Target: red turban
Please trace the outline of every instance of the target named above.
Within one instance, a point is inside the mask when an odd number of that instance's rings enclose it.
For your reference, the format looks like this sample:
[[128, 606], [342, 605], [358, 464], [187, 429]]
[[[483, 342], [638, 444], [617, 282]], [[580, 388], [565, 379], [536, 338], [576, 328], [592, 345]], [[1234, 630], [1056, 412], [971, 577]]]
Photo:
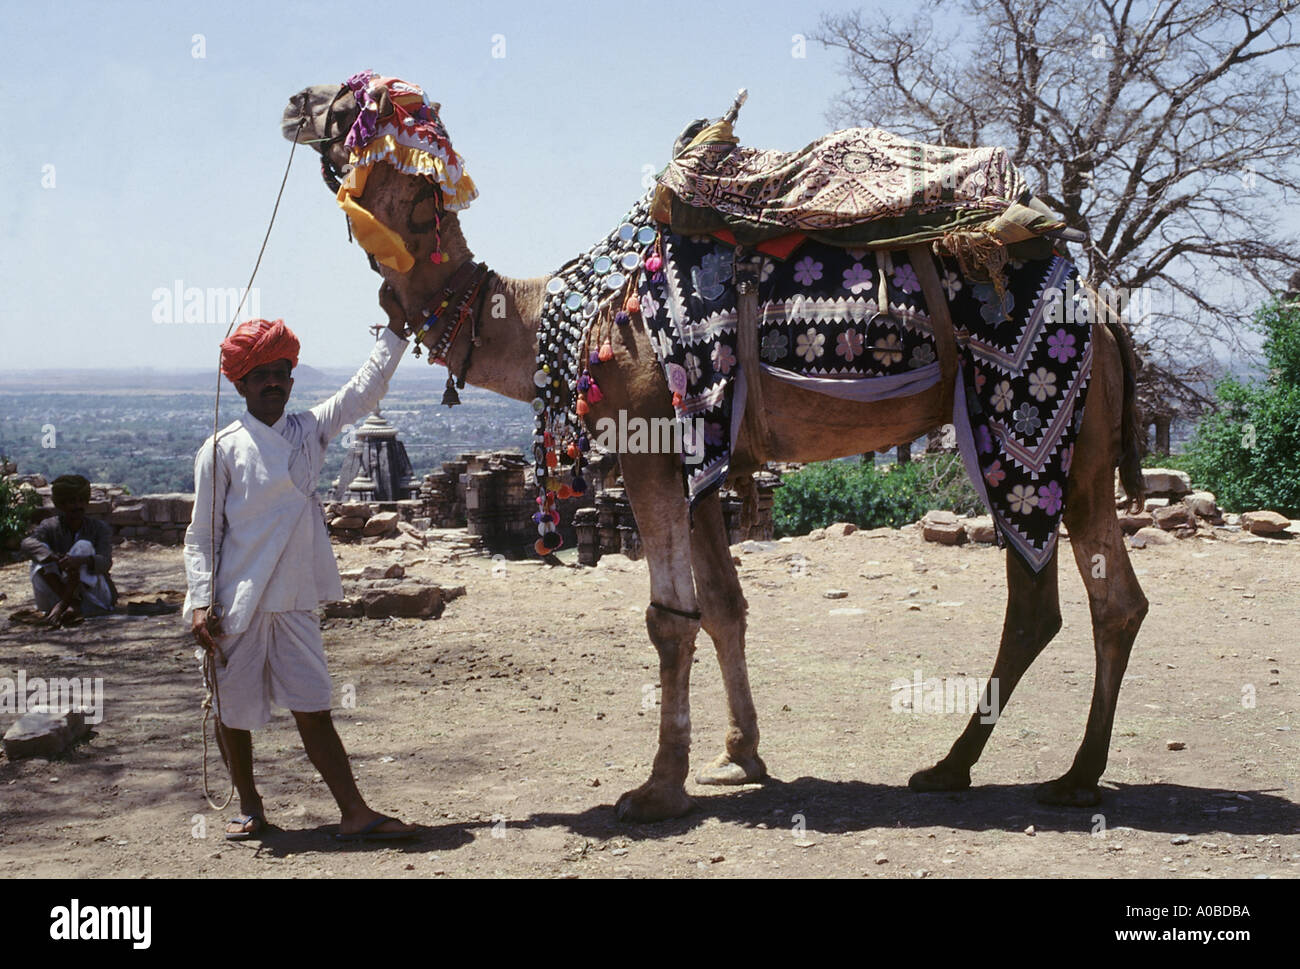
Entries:
[[240, 379], [256, 368], [281, 359], [288, 359], [292, 367], [297, 365], [300, 346], [298, 339], [284, 324], [282, 319], [271, 321], [259, 319], [241, 324], [221, 345], [221, 370], [232, 381]]

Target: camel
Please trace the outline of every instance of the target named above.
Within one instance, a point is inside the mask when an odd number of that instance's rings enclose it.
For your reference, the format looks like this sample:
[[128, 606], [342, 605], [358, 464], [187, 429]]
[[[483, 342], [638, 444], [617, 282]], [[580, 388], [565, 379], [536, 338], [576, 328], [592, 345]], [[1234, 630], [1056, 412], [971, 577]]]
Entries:
[[[658, 653], [661, 701], [657, 749], [649, 779], [616, 800], [615, 815], [624, 822], [650, 822], [679, 817], [692, 808], [685, 788], [691, 739], [689, 680], [697, 635], [702, 627], [713, 640], [725, 687], [729, 723], [721, 752], [695, 779], [703, 785], [737, 785], [759, 782], [767, 776], [745, 657], [746, 602], [730, 552], [718, 495], [703, 500], [690, 520], [677, 454], [621, 454], [621, 469], [648, 563], [651, 604], [644, 614], [648, 635]], [[1096, 318], [1092, 327], [1094, 354], [1088, 401], [1076, 442], [1063, 521], [1089, 599], [1096, 659], [1094, 689], [1083, 738], [1072, 765], [1061, 777], [1038, 786], [1035, 797], [1042, 803], [1069, 806], [1097, 805], [1122, 678], [1148, 603], [1133, 571], [1117, 518], [1113, 481], [1116, 467], [1131, 498], [1140, 497], [1133, 351], [1123, 330], [1113, 319]], [[746, 420], [732, 466], [737, 475], [757, 467], [746, 455], [791, 462], [821, 461], [907, 443], [952, 420], [951, 401], [938, 386], [910, 397], [866, 403], [823, 396], [763, 378], [762, 388], [768, 440], [752, 440], [754, 424]], [[993, 703], [994, 717], [975, 713], [944, 758], [909, 778], [914, 792], [955, 791], [970, 787], [972, 769], [1020, 678], [1061, 627], [1056, 554], [1037, 574], [1010, 552], [1005, 556], [1008, 597], [1000, 644], [981, 706]], [[359, 200], [383, 224], [397, 232], [415, 264], [407, 273], [372, 263], [383, 278], [379, 302], [390, 317], [416, 322], [460, 266], [473, 259], [454, 211], [441, 217], [441, 262], [432, 262], [434, 199], [424, 180], [377, 163]], [[445, 352], [448, 368], [472, 384], [523, 402], [533, 400], [538, 332], [548, 278], [493, 277], [479, 306], [473, 339], [467, 326]], [[672, 418], [671, 394], [643, 326], [621, 326], [613, 334], [614, 359], [600, 366], [604, 399], [590, 407], [588, 425], [622, 410], [645, 419]], [[309, 87], [292, 96], [281, 120], [284, 137], [315, 145], [327, 177], [349, 171], [349, 153], [342, 143], [358, 108], [349, 88], [331, 83]]]

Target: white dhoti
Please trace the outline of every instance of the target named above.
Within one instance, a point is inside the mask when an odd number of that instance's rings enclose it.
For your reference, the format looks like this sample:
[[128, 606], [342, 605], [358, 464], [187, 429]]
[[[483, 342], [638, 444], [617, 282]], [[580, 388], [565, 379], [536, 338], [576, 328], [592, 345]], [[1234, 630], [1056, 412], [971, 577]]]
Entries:
[[[101, 615], [111, 612], [113, 607], [112, 593], [106, 576], [91, 572], [88, 566], [83, 566], [78, 573], [81, 584], [81, 613], [87, 616]], [[37, 608], [46, 614], [60, 602], [60, 596], [47, 581], [44, 573], [48, 571], [57, 577], [61, 575], [57, 562], [48, 562], [44, 564], [32, 563], [30, 573]], [[95, 555], [95, 548], [89, 540], [82, 539], [74, 542], [66, 555], [79, 557]]]
[[332, 683], [327, 669], [318, 615], [313, 611], [267, 612], [256, 611], [246, 631], [234, 636], [221, 636], [216, 639], [227, 664], [217, 663], [220, 720], [228, 729], [257, 730], [271, 720], [271, 705], [297, 712], [317, 712], [331, 709]]

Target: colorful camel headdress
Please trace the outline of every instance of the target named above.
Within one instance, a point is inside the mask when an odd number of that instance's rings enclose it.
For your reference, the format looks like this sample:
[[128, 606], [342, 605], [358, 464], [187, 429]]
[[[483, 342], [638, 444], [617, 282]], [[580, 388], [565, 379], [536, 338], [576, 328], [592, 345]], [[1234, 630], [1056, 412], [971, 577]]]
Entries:
[[384, 162], [407, 174], [422, 176], [436, 183], [442, 191], [442, 209], [449, 211], [464, 210], [479, 193], [465, 169], [463, 158], [455, 151], [438, 114], [439, 104], [431, 103], [418, 85], [365, 70], [349, 77], [345, 83], [352, 92], [359, 110], [344, 143], [351, 151], [352, 170], [339, 188], [338, 203], [348, 216], [359, 244], [383, 265], [407, 273], [415, 262], [396, 232], [381, 223], [355, 200], [363, 193], [369, 173], [377, 163]]

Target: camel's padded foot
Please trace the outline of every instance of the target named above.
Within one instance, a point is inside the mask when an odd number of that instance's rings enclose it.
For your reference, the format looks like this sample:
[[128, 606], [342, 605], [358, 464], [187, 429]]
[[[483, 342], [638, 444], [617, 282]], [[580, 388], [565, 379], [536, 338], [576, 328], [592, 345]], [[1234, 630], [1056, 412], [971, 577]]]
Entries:
[[1101, 792], [1095, 781], [1090, 783], [1077, 781], [1068, 774], [1057, 779], [1039, 785], [1035, 792], [1036, 799], [1039, 803], [1056, 806], [1075, 807], [1090, 807], [1100, 804], [1102, 799]]
[[918, 771], [911, 776], [908, 783], [909, 788], [915, 792], [938, 792], [967, 790], [971, 784], [969, 768], [961, 768], [948, 765], [941, 761], [931, 768]]
[[696, 775], [696, 782], [702, 785], [733, 786], [759, 782], [767, 777], [766, 767], [762, 759], [756, 755], [737, 757], [724, 753]]
[[620, 821], [630, 823], [656, 822], [680, 817], [691, 811], [692, 803], [681, 785], [674, 786], [656, 782], [652, 779], [639, 787], [622, 795], [615, 804], [615, 816]]

